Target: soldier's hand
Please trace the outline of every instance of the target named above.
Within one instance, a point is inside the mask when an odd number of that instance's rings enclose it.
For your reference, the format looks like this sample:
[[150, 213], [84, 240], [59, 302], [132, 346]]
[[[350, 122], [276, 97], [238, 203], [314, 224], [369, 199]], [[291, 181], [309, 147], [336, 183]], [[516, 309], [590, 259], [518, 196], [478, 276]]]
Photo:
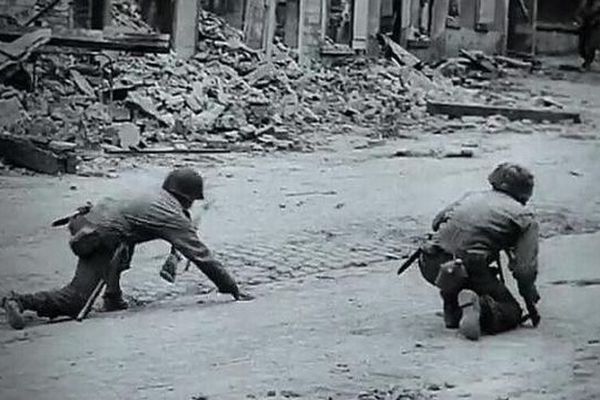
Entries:
[[527, 302], [526, 305], [527, 310], [533, 326], [535, 328], [540, 324], [541, 318], [535, 304], [531, 303], [532, 302]]

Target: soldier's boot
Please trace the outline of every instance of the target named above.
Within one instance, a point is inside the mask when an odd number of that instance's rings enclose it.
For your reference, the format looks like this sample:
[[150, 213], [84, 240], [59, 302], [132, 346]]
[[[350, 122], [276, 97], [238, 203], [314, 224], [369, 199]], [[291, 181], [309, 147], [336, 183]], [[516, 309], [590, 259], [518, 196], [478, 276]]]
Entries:
[[481, 308], [479, 297], [474, 291], [464, 289], [458, 294], [458, 303], [462, 311], [462, 317], [459, 323], [459, 332], [469, 340], [478, 340], [481, 335], [481, 326], [480, 322]]
[[10, 297], [6, 297], [2, 299], [2, 307], [5, 311], [8, 324], [14, 329], [19, 330], [23, 329], [25, 326], [25, 320], [23, 314], [24, 309], [13, 292]]
[[443, 312], [444, 322], [447, 329], [458, 329], [459, 325], [462, 315], [462, 310], [459, 305], [458, 300], [458, 295], [455, 293], [450, 293], [440, 292], [443, 300]]
[[109, 312], [114, 311], [118, 311], [128, 309], [128, 304], [123, 298], [121, 292], [117, 293], [105, 293], [103, 297], [103, 311]]

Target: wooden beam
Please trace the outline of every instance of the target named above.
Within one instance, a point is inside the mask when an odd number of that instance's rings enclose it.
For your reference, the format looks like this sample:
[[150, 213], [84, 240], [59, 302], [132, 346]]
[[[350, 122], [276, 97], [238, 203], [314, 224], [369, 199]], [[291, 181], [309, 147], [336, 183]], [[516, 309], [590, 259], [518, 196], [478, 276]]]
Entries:
[[129, 155], [133, 156], [137, 155], [160, 154], [210, 154], [225, 153], [229, 153], [232, 151], [229, 149], [217, 149], [219, 148], [212, 149], [208, 148], [196, 149], [180, 149], [167, 147], [165, 148], [149, 148], [137, 150], [115, 149], [106, 149], [103, 151], [107, 154], [116, 155]]
[[[52, 32], [48, 45], [64, 47], [82, 48], [92, 50], [109, 50], [133, 52], [148, 53], [168, 53], [170, 50], [170, 35], [162, 34], [138, 34], [130, 33], [110, 34], [99, 30], [77, 29], [72, 30], [56, 31]], [[38, 28], [12, 28], [0, 30], [0, 41], [13, 41], [26, 34], [40, 29]]]
[[459, 118], [463, 116], [480, 116], [485, 117], [495, 115], [501, 115], [506, 117], [511, 120], [521, 120], [526, 119], [541, 122], [543, 121], [556, 122], [564, 120], [571, 120], [577, 123], [581, 123], [581, 118], [580, 114], [575, 112], [559, 111], [543, 109], [514, 108], [474, 104], [448, 103], [428, 101], [427, 108], [428, 113], [435, 115], [443, 114], [453, 118]]

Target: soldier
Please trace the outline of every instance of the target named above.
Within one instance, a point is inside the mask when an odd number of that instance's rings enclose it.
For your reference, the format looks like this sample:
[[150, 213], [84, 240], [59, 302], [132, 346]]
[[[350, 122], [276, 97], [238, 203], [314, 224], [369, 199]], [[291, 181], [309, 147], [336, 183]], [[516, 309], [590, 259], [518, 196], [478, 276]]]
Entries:
[[491, 269], [491, 264], [499, 259], [501, 250], [509, 255], [509, 267], [518, 284], [518, 289], [525, 302], [534, 326], [540, 322], [535, 305], [540, 298], [536, 288], [538, 243], [538, 225], [532, 213], [525, 206], [532, 194], [534, 182], [532, 174], [522, 166], [509, 163], [504, 163], [497, 166], [488, 178], [493, 190], [467, 193], [464, 197], [447, 207], [436, 216], [432, 225], [434, 233], [430, 241], [422, 247], [419, 264], [423, 278], [439, 287], [443, 303], [444, 319], [447, 329], [458, 329], [467, 339], [478, 340], [481, 333], [494, 334], [516, 328], [522, 321], [522, 309], [498, 275], [498, 269]]
[[122, 271], [129, 268], [135, 245], [157, 239], [166, 240], [175, 249], [192, 262], [215, 284], [220, 292], [230, 294], [237, 300], [251, 300], [251, 296], [242, 293], [234, 280], [220, 263], [214, 259], [205, 245], [200, 241], [189, 217], [189, 210], [195, 200], [203, 199], [203, 178], [195, 171], [188, 168], [172, 170], [163, 182], [162, 189], [154, 195], [121, 202], [106, 199], [72, 218], [69, 223], [71, 249], [79, 258], [75, 275], [70, 283], [58, 290], [28, 294], [13, 293], [2, 301], [10, 326], [21, 330], [25, 324], [22, 313], [26, 310], [36, 311], [39, 317], [55, 318], [61, 316], [76, 317], [102, 278], [106, 283], [106, 289], [103, 298], [105, 311], [123, 310], [128, 307], [122, 296], [119, 277]]
[[593, 61], [594, 61], [596, 52], [600, 47], [600, 0], [582, 0], [576, 14], [576, 18], [580, 25], [579, 38], [579, 54], [584, 60], [582, 67], [585, 70], [589, 70]]

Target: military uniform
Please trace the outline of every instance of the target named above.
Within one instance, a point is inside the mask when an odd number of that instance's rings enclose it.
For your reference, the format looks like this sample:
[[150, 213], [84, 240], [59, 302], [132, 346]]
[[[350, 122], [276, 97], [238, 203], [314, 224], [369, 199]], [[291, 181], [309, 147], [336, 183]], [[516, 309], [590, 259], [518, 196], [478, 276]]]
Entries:
[[73, 250], [79, 258], [75, 275], [70, 283], [58, 290], [28, 294], [13, 294], [12, 299], [18, 303], [22, 310], [36, 311], [39, 316], [53, 318], [60, 316], [75, 317], [101, 279], [106, 280], [105, 303], [118, 303], [122, 301], [119, 281], [121, 272], [128, 268], [136, 244], [158, 239], [162, 239], [170, 243], [175, 249], [192, 262], [217, 286], [220, 292], [239, 296], [239, 291], [235, 281], [218, 261], [214, 259], [208, 249], [199, 239], [186, 211], [174, 194], [162, 189], [156, 194], [125, 201], [106, 199], [91, 208], [89, 213], [74, 218], [69, 225], [72, 236], [70, 243]]
[[509, 267], [518, 283], [520, 293], [525, 298], [536, 302], [538, 296], [535, 284], [537, 274], [538, 234], [538, 225], [532, 212], [508, 194], [498, 190], [471, 192], [439, 213], [434, 219], [432, 227], [435, 233], [432, 238], [422, 249], [419, 265], [424, 279], [435, 285], [441, 265], [455, 258], [463, 259], [467, 277], [462, 286], [454, 290], [440, 290], [443, 300], [446, 323], [449, 328], [457, 328], [461, 313], [458, 301], [458, 294], [463, 289], [470, 289], [478, 295], [481, 306], [480, 325], [483, 332], [493, 334], [512, 329], [519, 325], [522, 317], [522, 311], [517, 301], [499, 278], [494, 270], [489, 267], [491, 263], [499, 258], [499, 253], [504, 250], [512, 254]]
[[600, 0], [583, 0], [577, 12], [577, 18], [581, 25], [579, 35], [579, 54], [584, 60], [583, 68], [589, 68], [592, 62], [594, 61], [596, 52], [600, 47]]

